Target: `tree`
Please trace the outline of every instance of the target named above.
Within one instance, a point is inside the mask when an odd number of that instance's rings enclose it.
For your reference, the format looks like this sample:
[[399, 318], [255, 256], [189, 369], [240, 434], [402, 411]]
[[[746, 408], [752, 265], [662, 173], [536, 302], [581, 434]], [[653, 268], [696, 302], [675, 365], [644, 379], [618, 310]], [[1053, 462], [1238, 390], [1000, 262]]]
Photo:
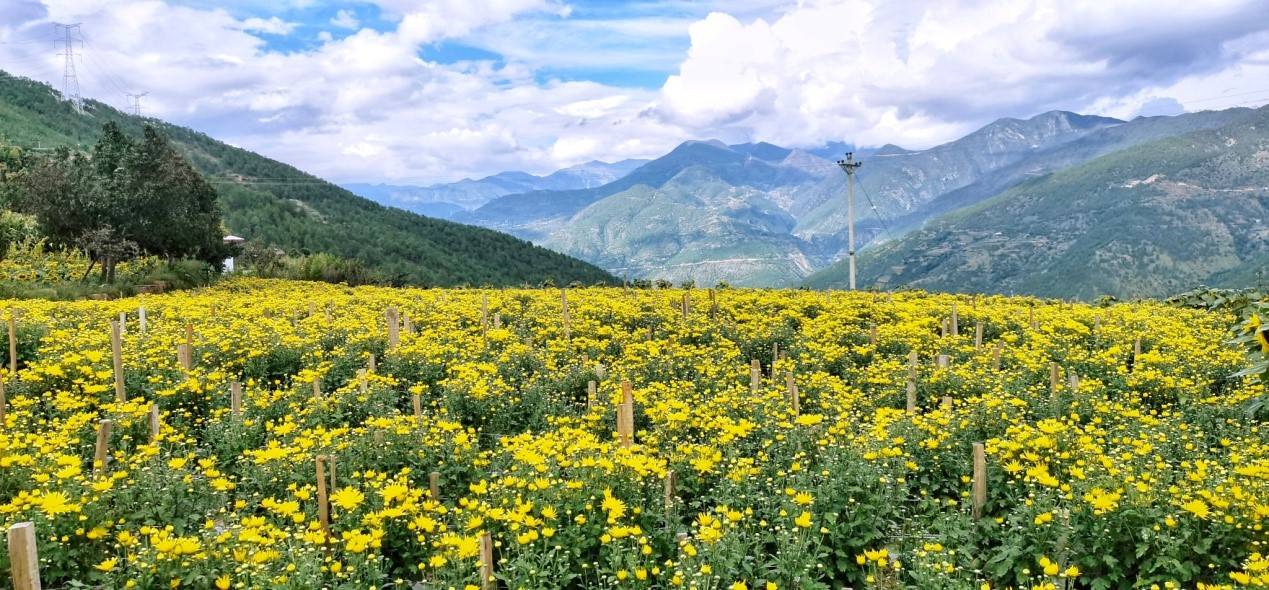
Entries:
[[124, 135], [114, 123], [107, 123], [90, 156], [62, 149], [27, 169], [21, 179], [22, 187], [18, 207], [36, 217], [48, 238], [57, 245], [85, 247], [94, 262], [102, 263], [102, 280], [113, 281], [115, 264], [139, 253], [175, 258], [195, 258], [217, 266], [235, 250], [223, 243], [216, 192], [162, 136], [147, 125], [141, 142], [135, 142]]

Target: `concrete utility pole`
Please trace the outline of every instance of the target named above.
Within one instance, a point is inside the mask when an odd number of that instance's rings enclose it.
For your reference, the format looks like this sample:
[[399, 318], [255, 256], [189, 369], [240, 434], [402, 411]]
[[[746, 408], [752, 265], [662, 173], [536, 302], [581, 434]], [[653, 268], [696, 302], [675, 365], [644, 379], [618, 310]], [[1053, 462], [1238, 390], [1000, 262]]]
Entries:
[[863, 163], [854, 161], [853, 152], [847, 152], [844, 160], [837, 161], [838, 165], [844, 170], [848, 177], [847, 190], [848, 241], [849, 283], [849, 290], [856, 290], [855, 234], [854, 229], [853, 198], [853, 179], [856, 169], [860, 167]]
[[60, 39], [56, 39], [54, 43], [60, 43], [63, 51], [64, 61], [63, 92], [63, 98], [70, 101], [76, 110], [82, 114], [83, 110], [75, 62], [75, 56], [74, 49], [77, 42], [82, 43], [80, 36], [80, 23], [67, 24], [55, 23], [55, 29], [64, 33]]

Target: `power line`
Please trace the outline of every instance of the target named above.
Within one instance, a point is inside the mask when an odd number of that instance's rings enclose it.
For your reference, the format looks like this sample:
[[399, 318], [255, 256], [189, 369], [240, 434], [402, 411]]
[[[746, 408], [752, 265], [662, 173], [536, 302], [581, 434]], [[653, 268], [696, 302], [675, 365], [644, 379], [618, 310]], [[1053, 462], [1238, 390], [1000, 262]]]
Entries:
[[128, 96], [132, 103], [133, 116], [142, 117], [141, 99], [149, 94], [149, 92], [143, 92], [141, 93], [124, 93]]
[[882, 225], [884, 231], [891, 239], [895, 239], [894, 235], [890, 230], [887, 222], [885, 218], [879, 211], [861, 179], [860, 186], [863, 190], [870, 207], [878, 220]]

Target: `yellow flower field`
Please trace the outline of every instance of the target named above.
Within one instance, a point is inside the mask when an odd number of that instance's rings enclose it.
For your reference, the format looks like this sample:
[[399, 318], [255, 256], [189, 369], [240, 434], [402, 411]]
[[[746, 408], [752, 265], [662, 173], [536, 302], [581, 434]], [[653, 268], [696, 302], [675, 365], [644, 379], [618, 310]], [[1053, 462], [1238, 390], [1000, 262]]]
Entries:
[[[415, 290], [235, 279], [206, 290], [105, 302], [10, 301], [0, 306], [16, 316], [17, 374], [9, 376], [0, 446], [0, 523], [35, 522], [44, 587], [163, 588], [482, 588], [482, 559], [492, 561], [493, 584], [507, 588], [1221, 588], [1269, 585], [1269, 443], [1265, 429], [1238, 409], [1264, 386], [1234, 377], [1245, 357], [1223, 343], [1231, 317], [1146, 303], [1096, 307], [1023, 298], [753, 290], [510, 290]], [[116, 398], [110, 323], [122, 314], [123, 402]], [[982, 443], [986, 479], [974, 480], [974, 443]], [[177, 348], [188, 341], [190, 368], [183, 368]], [[622, 412], [633, 432], [618, 432]], [[906, 408], [913, 373], [913, 412]]]

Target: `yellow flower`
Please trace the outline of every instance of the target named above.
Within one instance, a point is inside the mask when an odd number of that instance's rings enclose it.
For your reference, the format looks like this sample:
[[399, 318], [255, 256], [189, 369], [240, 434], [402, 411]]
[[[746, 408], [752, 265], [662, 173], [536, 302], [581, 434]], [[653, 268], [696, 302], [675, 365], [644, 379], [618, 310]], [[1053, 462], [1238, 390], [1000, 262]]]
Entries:
[[794, 520], [794, 524], [798, 527], [803, 528], [809, 528], [812, 524], [812, 514], [808, 511], [804, 511]]
[[217, 577], [215, 581], [215, 585], [218, 590], [228, 590], [231, 586], [231, 579], [228, 574], [224, 574]]
[[97, 570], [104, 572], [108, 572], [113, 571], [116, 567], [118, 562], [118, 558], [108, 558], [99, 563], [94, 566]]
[[1208, 505], [1201, 500], [1195, 499], [1182, 504], [1182, 509], [1193, 514], [1199, 518], [1204, 519], [1208, 517], [1210, 513]]
[[365, 498], [364, 494], [355, 488], [349, 487], [345, 487], [330, 495], [330, 502], [334, 505], [344, 510], [349, 511], [353, 510], [363, 502]]

